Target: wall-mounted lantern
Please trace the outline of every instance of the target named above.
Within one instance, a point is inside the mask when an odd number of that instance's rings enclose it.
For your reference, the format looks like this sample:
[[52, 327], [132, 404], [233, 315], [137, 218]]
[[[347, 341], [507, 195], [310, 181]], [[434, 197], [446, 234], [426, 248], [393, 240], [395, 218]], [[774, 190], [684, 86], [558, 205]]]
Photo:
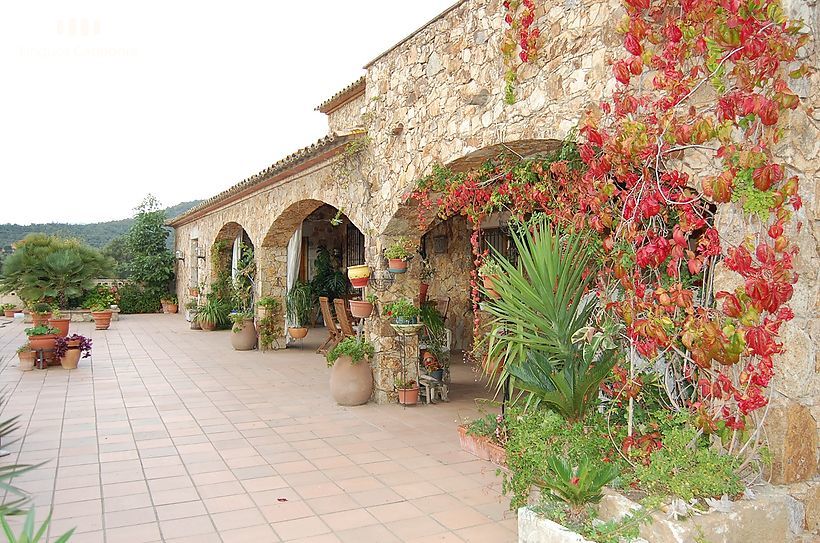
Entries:
[[203, 259], [204, 261], [206, 257], [205, 252], [203, 247], [197, 246], [196, 249], [196, 257], [199, 259]]
[[185, 257], [182, 251], [180, 250], [176, 250], [175, 255], [176, 260], [179, 261], [184, 261], [185, 259]]

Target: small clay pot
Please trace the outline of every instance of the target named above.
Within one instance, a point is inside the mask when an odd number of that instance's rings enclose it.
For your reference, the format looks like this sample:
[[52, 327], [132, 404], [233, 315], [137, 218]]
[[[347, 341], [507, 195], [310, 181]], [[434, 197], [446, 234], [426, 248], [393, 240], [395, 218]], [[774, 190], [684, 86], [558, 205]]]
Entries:
[[96, 330], [107, 330], [110, 326], [112, 315], [112, 310], [107, 310], [105, 311], [99, 311], [101, 312], [92, 311], [91, 314], [95, 322], [95, 326]]
[[489, 276], [483, 276], [482, 278], [484, 287], [487, 292], [488, 296], [494, 299], [500, 299], [500, 294], [494, 290], [494, 279], [499, 276], [493, 275]]
[[76, 369], [81, 355], [81, 350], [78, 348], [68, 348], [65, 354], [60, 360], [61, 366], [65, 369]]
[[403, 405], [414, 405], [418, 403], [419, 395], [419, 387], [418, 386], [408, 389], [397, 389], [399, 403]]
[[373, 304], [369, 302], [365, 301], [354, 300], [350, 300], [350, 310], [353, 317], [362, 318], [369, 318], [373, 311]]
[[389, 264], [388, 269], [389, 272], [394, 274], [405, 273], [407, 270], [408, 262], [402, 259], [388, 259]]
[[61, 331], [57, 335], [60, 337], [65, 337], [68, 335], [70, 324], [70, 318], [62, 318], [58, 319], [50, 318], [48, 321], [48, 325]]
[[48, 321], [51, 317], [51, 312], [47, 313], [39, 313], [31, 312], [33, 325], [35, 327], [42, 325], [46, 325]]
[[166, 313], [171, 314], [176, 314], [178, 311], [178, 304], [167, 303], [165, 307]]
[[289, 327], [288, 330], [289, 335], [294, 339], [303, 339], [308, 333], [308, 327]]
[[29, 371], [33, 370], [35, 363], [35, 353], [32, 351], [26, 351], [18, 353], [19, 362], [19, 366], [21, 371]]

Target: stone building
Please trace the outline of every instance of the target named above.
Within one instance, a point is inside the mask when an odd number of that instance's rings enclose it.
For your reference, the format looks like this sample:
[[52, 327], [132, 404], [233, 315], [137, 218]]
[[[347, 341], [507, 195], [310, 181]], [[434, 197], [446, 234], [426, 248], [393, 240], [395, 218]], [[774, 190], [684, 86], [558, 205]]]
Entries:
[[[195, 283], [208, 279], [212, 246], [219, 240], [233, 240], [242, 229], [255, 248], [258, 270], [257, 295], [284, 295], [288, 242], [301, 222], [339, 209], [345, 217], [338, 235], [359, 252], [356, 258], [372, 266], [376, 278], [387, 278], [382, 250], [402, 234], [424, 244], [437, 272], [429, 296], [450, 296], [448, 327], [453, 328], [456, 347], [469, 347], [472, 316], [468, 290], [471, 261], [468, 224], [459, 218], [433, 224], [425, 233], [417, 228], [417, 211], [403, 202], [418, 177], [429, 174], [435, 162], [466, 170], [506, 148], [525, 154], [554, 147], [571, 133], [586, 107], [611, 94], [614, 88], [609, 62], [620, 55], [621, 40], [614, 27], [622, 14], [619, 2], [604, 0], [545, 0], [537, 19], [545, 40], [537, 65], [523, 67], [517, 88], [518, 101], [512, 105], [504, 104], [504, 67], [500, 50], [503, 11], [500, 0], [462, 0], [367, 64], [365, 75], [317, 107], [328, 119], [329, 135], [169, 221], [176, 230], [177, 249], [187, 256], [178, 271], [178, 294], [183, 304], [188, 296], [186, 277]], [[803, 228], [798, 240], [802, 250], [795, 265], [801, 277], [792, 303], [796, 317], [784, 333], [789, 352], [777, 360], [778, 381], [774, 385], [777, 400], [768, 418], [775, 461], [773, 477], [777, 481], [800, 481], [815, 477], [817, 462], [817, 432], [820, 415], [817, 350], [820, 322], [817, 317], [820, 222], [820, 179], [818, 173], [820, 94], [809, 90], [820, 78], [816, 73], [799, 91], [811, 114], [795, 113], [780, 152], [802, 178]], [[397, 357], [392, 330], [378, 317], [367, 320], [366, 331], [377, 347], [377, 389], [392, 389]], [[417, 294], [419, 263], [416, 258], [407, 273], [390, 283], [381, 280], [380, 301]], [[814, 0], [787, 0], [789, 10], [817, 30], [819, 17]], [[809, 63], [817, 66], [817, 44], [812, 42]], [[346, 253], [342, 265], [359, 264]], [[376, 401], [385, 401], [388, 394], [378, 391]]]

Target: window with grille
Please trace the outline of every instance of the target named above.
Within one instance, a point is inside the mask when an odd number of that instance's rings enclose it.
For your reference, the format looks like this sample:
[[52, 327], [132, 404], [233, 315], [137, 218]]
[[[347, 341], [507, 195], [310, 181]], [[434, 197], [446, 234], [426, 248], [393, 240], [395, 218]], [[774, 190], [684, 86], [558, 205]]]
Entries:
[[481, 251], [490, 250], [490, 255], [494, 254], [490, 246], [500, 253], [513, 264], [517, 264], [518, 256], [517, 249], [509, 233], [499, 228], [481, 230]]
[[346, 254], [347, 266], [361, 265], [365, 263], [365, 241], [364, 236], [353, 224], [348, 224], [346, 235]]

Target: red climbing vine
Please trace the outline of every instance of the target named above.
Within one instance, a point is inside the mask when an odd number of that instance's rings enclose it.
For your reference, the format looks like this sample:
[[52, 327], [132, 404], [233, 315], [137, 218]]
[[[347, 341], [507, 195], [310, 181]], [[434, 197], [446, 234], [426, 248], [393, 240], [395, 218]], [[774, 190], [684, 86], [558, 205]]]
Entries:
[[505, 30], [501, 48], [506, 68], [505, 77], [505, 102], [511, 104], [515, 102], [515, 83], [517, 79], [519, 67], [524, 64], [534, 62], [537, 58], [540, 30], [534, 25], [535, 19], [535, 0], [505, 0], [502, 4], [504, 15]]
[[[443, 217], [465, 214], [477, 229], [488, 214], [506, 211], [519, 218], [537, 212], [596, 231], [604, 257], [596, 288], [607, 310], [623, 323], [626, 360], [660, 363], [679, 394], [669, 399], [694, 412], [703, 431], [721, 433], [729, 448], [741, 448], [759, 421], [756, 412], [767, 405], [774, 357], [784, 351], [779, 329], [794, 316], [788, 305], [797, 277], [792, 264], [798, 249], [790, 238], [801, 226], [794, 216], [801, 206], [798, 177], [775, 155], [774, 146], [783, 138], [782, 118], [801, 104], [789, 83], [806, 75], [809, 68], [799, 60], [799, 50], [809, 39], [800, 22], [788, 19], [777, 0], [624, 0], [625, 15], [618, 25], [626, 54], [611, 65], [617, 86], [611, 99], [589, 109], [580, 121], [577, 138], [548, 155], [535, 157], [504, 156], [468, 173], [456, 174], [440, 166], [419, 182], [412, 197], [420, 202], [420, 213], [434, 209]], [[539, 39], [530, 14], [536, 10], [532, 2], [505, 2], [507, 30], [503, 54], [508, 67], [517, 47], [511, 37], [520, 36], [521, 62], [531, 59], [530, 45]], [[736, 273], [736, 288], [713, 285], [716, 265]], [[477, 266], [483, 259], [476, 235], [472, 237]], [[478, 309], [478, 275], [473, 274], [473, 300]]]

